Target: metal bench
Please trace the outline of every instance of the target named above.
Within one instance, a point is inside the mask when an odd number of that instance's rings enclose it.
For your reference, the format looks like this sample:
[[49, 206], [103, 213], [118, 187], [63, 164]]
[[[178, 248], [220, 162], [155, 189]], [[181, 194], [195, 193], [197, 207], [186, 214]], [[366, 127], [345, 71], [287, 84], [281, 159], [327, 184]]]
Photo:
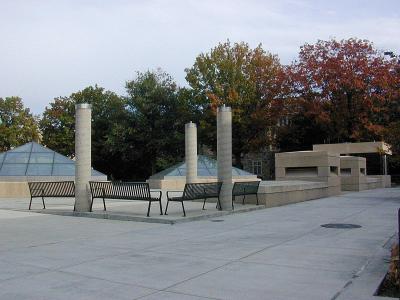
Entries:
[[[45, 205], [44, 197], [56, 197], [60, 198], [75, 197], [75, 188], [74, 181], [59, 181], [55, 182], [28, 182], [29, 189], [31, 198], [29, 205], [29, 210], [31, 209], [32, 199], [40, 197], [42, 198], [43, 208], [44, 209], [46, 208]], [[75, 205], [74, 208], [75, 211]]]
[[157, 192], [155, 191], [151, 191], [148, 183], [142, 182], [122, 182], [100, 181], [90, 181], [91, 199], [90, 211], [94, 210], [93, 209], [93, 202], [95, 198], [99, 198], [103, 200], [104, 211], [106, 211], [105, 199], [132, 200], [149, 201], [148, 207], [147, 216], [149, 216], [151, 204], [153, 202], [159, 202], [160, 210], [160, 214], [163, 215], [162, 208], [161, 200], [162, 192], [158, 191], [160, 197], [152, 197], [150, 192]]
[[167, 203], [165, 211], [165, 215], [167, 215], [168, 205], [170, 201], [177, 202], [181, 202], [184, 215], [185, 218], [186, 214], [183, 201], [193, 200], [204, 199], [203, 206], [203, 210], [204, 210], [206, 200], [210, 198], [217, 198], [217, 207], [220, 208], [221, 206], [220, 202], [220, 198], [219, 198], [222, 185], [222, 182], [214, 182], [212, 183], [189, 183], [185, 184], [184, 190], [182, 196], [176, 197], [170, 197], [169, 193], [183, 192], [181, 191], [167, 191]]
[[243, 196], [242, 203], [243, 205], [245, 200], [246, 195], [255, 195], [256, 197], [257, 205], [259, 204], [258, 197], [257, 192], [258, 194], [258, 189], [261, 181], [245, 181], [241, 182], [235, 182], [233, 187], [232, 194], [232, 209], [234, 209], [234, 202], [236, 198], [236, 196]]

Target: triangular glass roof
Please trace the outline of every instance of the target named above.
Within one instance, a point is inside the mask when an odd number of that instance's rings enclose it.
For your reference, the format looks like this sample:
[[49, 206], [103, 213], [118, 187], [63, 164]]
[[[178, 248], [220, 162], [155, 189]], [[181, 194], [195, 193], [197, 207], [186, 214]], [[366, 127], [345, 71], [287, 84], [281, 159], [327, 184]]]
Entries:
[[[67, 157], [60, 154], [35, 142], [31, 142], [0, 154], [0, 176], [75, 176], [75, 162]], [[95, 170], [92, 170], [92, 176], [105, 176], [105, 175]]]
[[[197, 173], [198, 176], [217, 176], [217, 161], [211, 158], [202, 155], [198, 155], [197, 168], [198, 168]], [[162, 179], [166, 177], [173, 176], [186, 176], [186, 162], [181, 162], [171, 167], [153, 175], [150, 179]], [[232, 175], [236, 177], [239, 176], [256, 176], [256, 175], [235, 167], [232, 167]]]

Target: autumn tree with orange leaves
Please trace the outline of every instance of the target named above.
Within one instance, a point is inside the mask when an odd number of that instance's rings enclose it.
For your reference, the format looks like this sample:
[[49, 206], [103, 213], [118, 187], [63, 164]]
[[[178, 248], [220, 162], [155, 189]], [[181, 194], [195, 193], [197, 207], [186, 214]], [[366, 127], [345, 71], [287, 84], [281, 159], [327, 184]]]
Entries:
[[[298, 143], [305, 147], [309, 147], [312, 143], [331, 142], [353, 142], [375, 140], [382, 140], [385, 133], [385, 128], [391, 121], [391, 108], [399, 99], [399, 73], [395, 71], [398, 66], [395, 59], [387, 59], [381, 52], [377, 51], [369, 41], [356, 39], [349, 39], [340, 41], [333, 40], [327, 41], [319, 41], [315, 44], [306, 44], [302, 46], [299, 55], [299, 59], [285, 69], [287, 97], [295, 100], [296, 105], [292, 110], [292, 127], [281, 133], [280, 142], [289, 148], [288, 139], [295, 137], [303, 137], [303, 140], [293, 140], [294, 144]], [[310, 130], [310, 135], [307, 134], [306, 130]]]
[[216, 146], [216, 130], [215, 117], [217, 107], [224, 104], [231, 107], [233, 112], [233, 153], [237, 165], [241, 167], [241, 156], [255, 149], [259, 150], [266, 146], [270, 139], [270, 128], [277, 123], [280, 103], [279, 99], [280, 83], [282, 67], [277, 56], [266, 52], [260, 45], [252, 50], [247, 43], [232, 43], [228, 41], [218, 45], [209, 52], [198, 56], [193, 66], [186, 70], [186, 79], [189, 83], [191, 96], [199, 104], [200, 141], [214, 150]]

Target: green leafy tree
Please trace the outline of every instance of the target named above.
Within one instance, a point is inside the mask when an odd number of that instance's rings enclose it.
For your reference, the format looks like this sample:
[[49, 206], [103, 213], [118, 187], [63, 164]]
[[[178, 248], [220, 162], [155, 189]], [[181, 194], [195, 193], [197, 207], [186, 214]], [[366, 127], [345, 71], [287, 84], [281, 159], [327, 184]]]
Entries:
[[53, 150], [70, 157], [74, 156], [74, 150], [75, 142], [74, 144], [75, 116], [75, 103], [74, 99], [67, 97], [60, 97], [54, 99], [50, 106], [45, 108], [42, 118], [39, 123], [39, 124], [43, 137], [42, 143]]
[[57, 98], [46, 109], [40, 122], [40, 126], [43, 136], [43, 143], [52, 149], [70, 157], [74, 157], [75, 143], [75, 104], [84, 102], [92, 104], [92, 164], [94, 168], [109, 175], [113, 178], [124, 178], [129, 171], [129, 163], [124, 158], [123, 153], [121, 153], [124, 132], [129, 127], [127, 115], [125, 108], [125, 100], [114, 93], [97, 86], [93, 87], [91, 86], [72, 94], [68, 97]]
[[131, 156], [136, 158], [138, 162], [137, 168], [144, 179], [158, 171], [164, 169], [182, 158], [184, 154], [184, 124], [193, 118], [193, 109], [187, 99], [186, 90], [180, 90], [170, 76], [160, 70], [153, 72], [137, 73], [136, 78], [126, 83], [127, 97], [127, 107], [130, 114], [130, 121], [133, 127], [126, 143], [126, 153], [131, 153]]
[[6, 151], [10, 149], [32, 141], [40, 141], [40, 136], [37, 124], [37, 118], [31, 114], [29, 109], [25, 107], [20, 97], [7, 97], [4, 99], [0, 97], [0, 152]]
[[186, 79], [192, 90], [192, 96], [198, 104], [198, 108], [202, 114], [202, 120], [200, 124], [200, 141], [215, 150], [216, 146], [216, 124], [215, 117], [217, 107], [223, 104], [232, 107], [233, 115], [233, 152], [237, 166], [241, 166], [241, 156], [249, 151], [266, 147], [271, 141], [271, 126], [275, 125], [279, 116], [281, 101], [279, 99], [281, 66], [277, 57], [263, 50], [260, 45], [252, 50], [247, 43], [232, 43], [228, 41], [218, 45], [209, 52], [200, 54], [191, 68], [186, 69]]

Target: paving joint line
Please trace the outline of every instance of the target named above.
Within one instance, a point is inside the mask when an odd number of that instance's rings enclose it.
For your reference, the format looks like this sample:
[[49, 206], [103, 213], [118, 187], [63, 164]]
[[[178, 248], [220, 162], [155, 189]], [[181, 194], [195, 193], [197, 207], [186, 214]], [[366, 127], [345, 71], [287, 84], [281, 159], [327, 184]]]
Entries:
[[[381, 247], [372, 254], [366, 261], [351, 278], [350, 280], [346, 282], [346, 283], [331, 299], [331, 300], [335, 300], [346, 290], [353, 284], [355, 280], [361, 276], [364, 271], [373, 260], [378, 256], [377, 254], [383, 250], [381, 249], [386, 249], [383, 247]], [[375, 295], [371, 295], [369, 296], [373, 296]], [[390, 237], [389, 240], [391, 239]], [[386, 241], [385, 244], [387, 243]]]
[[309, 270], [320, 271], [324, 271], [334, 273], [350, 274], [349, 273], [353, 274], [353, 271], [345, 271], [335, 270], [331, 270], [324, 268], [299, 266], [287, 265], [278, 264], [262, 262], [248, 261], [239, 261], [240, 263], [245, 264], [260, 264], [268, 266], [274, 266], [287, 268], [294, 269]]
[[173, 294], [189, 296], [192, 296], [205, 299], [218, 300], [224, 300], [221, 298], [216, 298], [204, 296], [200, 296], [200, 295], [186, 293], [175, 291], [160, 290], [158, 291], [157, 291], [147, 295], [136, 297], [138, 298], [134, 298], [134, 300], [142, 299], [151, 295], [154, 295], [158, 293], [163, 292]]
[[[181, 281], [163, 289], [165, 291], [181, 284], [200, 277], [225, 267], [229, 265], [234, 263], [241, 262], [241, 260], [255, 254], [263, 251], [269, 248], [272, 248], [272, 246], [267, 246], [269, 247], [264, 247], [263, 249], [256, 251], [250, 254], [237, 259], [232, 260], [220, 266], [214, 268], [205, 272], [201, 273]], [[285, 243], [292, 240], [294, 240], [297, 238], [293, 238], [285, 241], [276, 245], [274, 245], [274, 247]], [[317, 228], [305, 233], [301, 236], [301, 237], [306, 235], [320, 228]]]

